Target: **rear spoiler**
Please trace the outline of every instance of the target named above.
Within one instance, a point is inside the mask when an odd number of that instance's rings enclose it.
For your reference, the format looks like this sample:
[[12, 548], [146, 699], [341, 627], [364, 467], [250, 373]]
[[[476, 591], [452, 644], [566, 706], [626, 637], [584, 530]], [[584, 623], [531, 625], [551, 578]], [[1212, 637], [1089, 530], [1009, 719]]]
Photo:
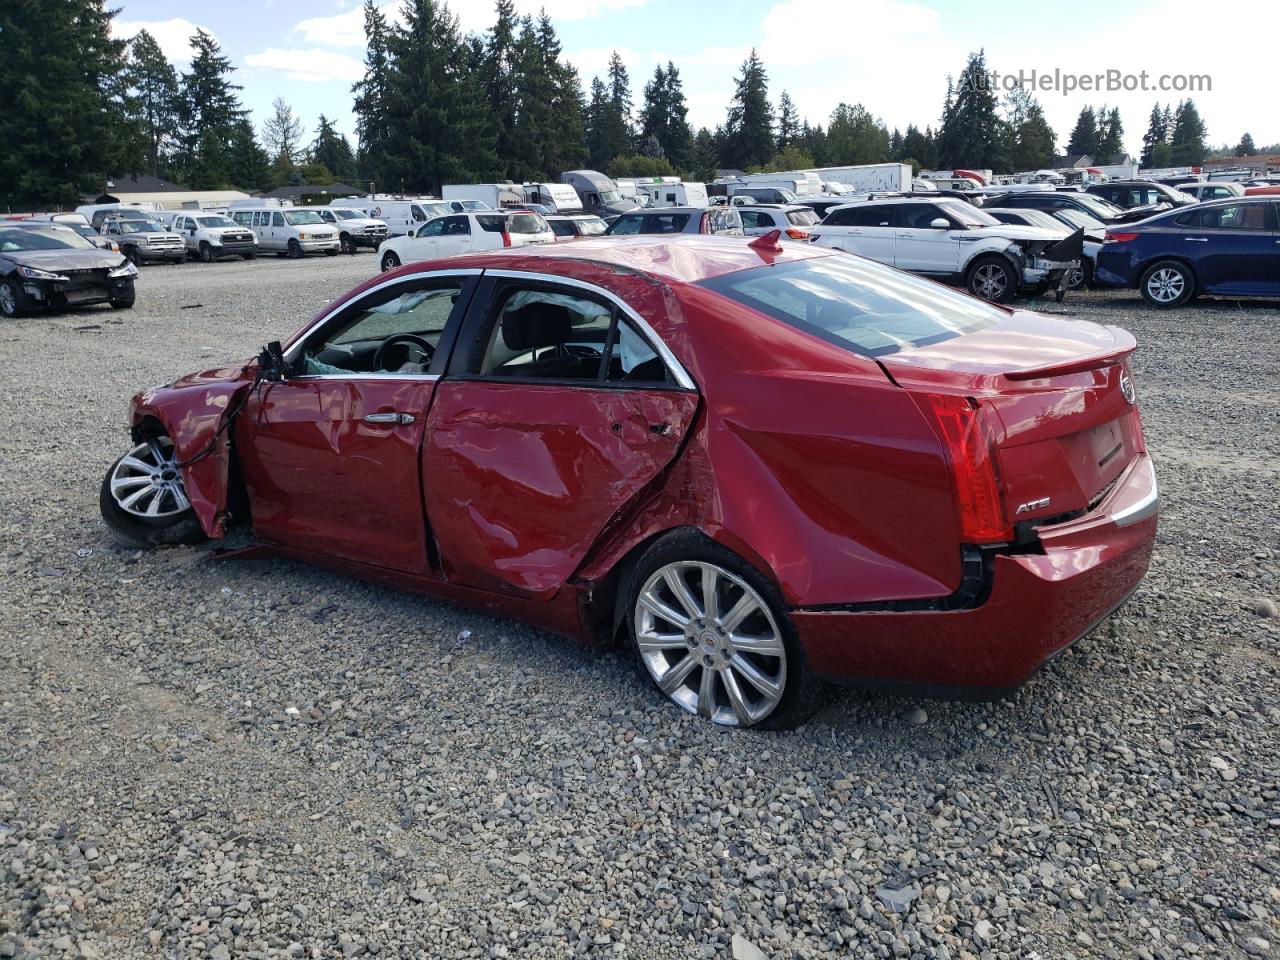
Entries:
[[1082, 372], [1100, 368], [1121, 362], [1134, 350], [1134, 344], [1126, 349], [1077, 358], [1066, 362], [1004, 373], [1006, 379], [1014, 381], [1027, 381]]

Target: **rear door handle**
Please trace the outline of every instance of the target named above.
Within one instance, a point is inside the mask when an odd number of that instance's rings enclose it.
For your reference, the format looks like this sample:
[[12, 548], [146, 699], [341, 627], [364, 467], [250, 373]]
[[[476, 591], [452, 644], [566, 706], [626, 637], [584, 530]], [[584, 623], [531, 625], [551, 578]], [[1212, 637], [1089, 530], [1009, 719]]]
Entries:
[[414, 423], [416, 419], [414, 415], [408, 413], [398, 412], [386, 412], [365, 415], [363, 419], [366, 423], [381, 424], [391, 424], [406, 425]]

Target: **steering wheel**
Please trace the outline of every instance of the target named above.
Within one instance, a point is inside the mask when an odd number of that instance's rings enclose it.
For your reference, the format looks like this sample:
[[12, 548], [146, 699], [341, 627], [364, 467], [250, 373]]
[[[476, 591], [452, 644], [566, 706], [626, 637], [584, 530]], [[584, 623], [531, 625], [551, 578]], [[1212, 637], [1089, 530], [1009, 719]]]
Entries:
[[376, 371], [384, 370], [384, 362], [389, 348], [403, 344], [416, 346], [423, 356], [422, 364], [429, 365], [434, 355], [434, 347], [424, 338], [418, 335], [406, 333], [391, 336], [382, 341], [374, 354], [372, 367]]

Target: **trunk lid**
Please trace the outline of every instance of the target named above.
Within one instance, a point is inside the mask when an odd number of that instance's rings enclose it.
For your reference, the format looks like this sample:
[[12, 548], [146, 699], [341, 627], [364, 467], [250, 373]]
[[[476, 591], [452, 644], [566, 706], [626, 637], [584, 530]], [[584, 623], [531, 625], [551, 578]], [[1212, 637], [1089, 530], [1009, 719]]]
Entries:
[[1062, 517], [1091, 509], [1144, 448], [1128, 359], [1136, 344], [1131, 334], [1117, 328], [1014, 311], [992, 326], [937, 343], [905, 349], [881, 359], [887, 374], [912, 392], [959, 394], [975, 399], [993, 439], [1001, 502], [1008, 524]]

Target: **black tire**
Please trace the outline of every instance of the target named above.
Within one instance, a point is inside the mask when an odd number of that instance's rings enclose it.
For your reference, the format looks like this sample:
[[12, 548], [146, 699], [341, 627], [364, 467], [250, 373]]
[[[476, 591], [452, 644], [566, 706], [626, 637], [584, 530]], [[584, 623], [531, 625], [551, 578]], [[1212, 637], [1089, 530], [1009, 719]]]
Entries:
[[19, 285], [10, 279], [5, 279], [0, 282], [0, 287], [3, 287], [3, 294], [0, 294], [0, 317], [13, 318], [21, 316], [27, 308], [28, 298]]
[[107, 471], [100, 488], [100, 511], [104, 520], [114, 533], [128, 545], [135, 547], [151, 547], [160, 545], [195, 544], [207, 539], [193, 510], [189, 507], [184, 511], [167, 516], [151, 518], [134, 515], [123, 509], [112, 494], [111, 481], [116, 468], [130, 454], [126, 454], [115, 461]]
[[130, 309], [135, 305], [136, 295], [132, 290], [127, 296], [117, 298], [113, 298], [109, 301], [110, 305], [113, 309]]
[[243, 260], [254, 260], [256, 257], [256, 251], [242, 254]]
[[137, 248], [132, 246], [126, 248], [124, 254], [129, 261], [137, 268], [141, 269], [143, 265], [143, 260]]
[[[661, 569], [673, 563], [699, 563], [713, 565], [743, 581], [765, 602], [785, 652], [783, 691], [775, 706], [763, 717], [748, 723], [727, 724], [763, 729], [788, 729], [803, 723], [821, 703], [828, 687], [808, 671], [794, 627], [788, 617], [780, 590], [773, 581], [735, 554], [696, 531], [683, 530], [664, 535], [646, 549], [622, 585], [626, 626], [631, 648], [641, 674], [651, 680], [662, 695], [687, 712], [694, 712], [689, 706], [662, 691], [641, 650], [637, 636], [636, 618], [640, 594], [647, 582]], [[714, 683], [715, 696], [727, 698], [727, 688], [723, 676]], [[690, 639], [691, 650], [685, 656], [701, 656], [702, 648], [694, 648]], [[693, 666], [700, 678], [706, 666]], [[725, 580], [728, 591], [741, 589]], [[728, 704], [720, 704], [720, 711], [732, 711]], [[760, 691], [744, 688], [754, 695]]]
[[212, 248], [208, 242], [202, 241], [199, 246], [199, 257], [202, 262], [206, 263], [210, 263], [215, 260]]
[[381, 260], [381, 268], [382, 272], [393, 270], [401, 266], [401, 262], [395, 251], [387, 251], [383, 256]]
[[292, 259], [298, 259], [302, 258], [304, 254], [299, 242], [295, 239], [289, 239], [287, 247], [287, 256]]
[[347, 234], [342, 234], [340, 240], [341, 248], [342, 252], [353, 255], [357, 252], [357, 246], [353, 239]]
[[1143, 299], [1149, 304], [1160, 309], [1170, 309], [1184, 305], [1195, 296], [1197, 281], [1193, 270], [1185, 263], [1173, 260], [1162, 260], [1151, 265], [1143, 273], [1138, 286]]
[[966, 271], [965, 280], [966, 289], [973, 295], [990, 302], [1005, 304], [1011, 301], [1017, 293], [1019, 285], [1019, 279], [1013, 264], [1006, 258], [997, 254], [988, 254], [976, 258]]

